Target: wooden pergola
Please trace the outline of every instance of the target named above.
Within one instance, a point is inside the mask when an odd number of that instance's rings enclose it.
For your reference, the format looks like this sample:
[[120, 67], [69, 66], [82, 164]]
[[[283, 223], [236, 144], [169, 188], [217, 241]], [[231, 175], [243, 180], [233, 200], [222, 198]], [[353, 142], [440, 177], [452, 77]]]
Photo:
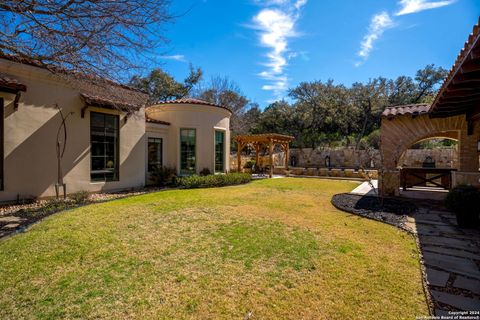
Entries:
[[271, 133], [267, 133], [265, 134], [240, 135], [235, 138], [235, 140], [237, 143], [237, 159], [238, 171], [241, 172], [241, 153], [244, 148], [248, 145], [250, 145], [254, 148], [256, 156], [256, 164], [260, 163], [259, 162], [259, 153], [262, 147], [268, 146], [269, 152], [269, 177], [271, 178], [273, 174], [273, 154], [274, 146], [277, 145], [281, 146], [281, 147], [285, 153], [285, 167], [288, 171], [289, 155], [289, 144], [294, 138], [293, 136]]

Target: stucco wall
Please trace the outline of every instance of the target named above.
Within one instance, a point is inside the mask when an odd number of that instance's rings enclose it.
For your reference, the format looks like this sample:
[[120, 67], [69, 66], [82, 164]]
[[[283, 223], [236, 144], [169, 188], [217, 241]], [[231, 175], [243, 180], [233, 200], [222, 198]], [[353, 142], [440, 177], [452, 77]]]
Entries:
[[88, 108], [84, 118], [81, 118], [81, 110], [84, 105], [77, 90], [45, 70], [6, 61], [0, 61], [0, 71], [10, 75], [27, 86], [27, 92], [22, 93], [18, 109], [14, 110], [12, 102], [14, 95], [0, 92], [0, 96], [5, 98], [5, 190], [0, 192], [0, 201], [17, 199], [17, 195], [22, 198], [54, 196], [55, 192], [54, 186], [57, 178], [56, 147], [56, 135], [61, 119], [54, 104], [59, 105], [65, 113], [74, 112], [67, 120], [68, 142], [62, 163], [64, 178], [69, 193], [82, 190], [91, 191], [106, 191], [144, 186], [145, 177], [145, 118], [143, 109], [131, 116], [125, 124], [125, 114], [120, 114], [120, 150], [119, 182], [90, 182], [90, 111], [119, 114], [115, 111], [106, 109]]
[[[226, 171], [229, 171], [228, 161], [230, 152], [230, 112], [224, 109], [212, 106], [202, 105], [178, 104], [164, 104], [151, 107], [147, 110], [148, 115], [153, 118], [171, 123], [165, 133], [168, 138], [164, 143], [164, 165], [176, 168], [178, 174], [180, 171], [180, 129], [185, 128], [192, 128], [196, 129], [196, 172], [199, 173], [202, 169], [207, 168], [213, 173], [214, 172], [215, 150], [215, 130], [221, 130], [225, 132], [225, 157], [224, 161]], [[147, 128], [147, 135], [150, 135], [155, 124], [149, 124]]]

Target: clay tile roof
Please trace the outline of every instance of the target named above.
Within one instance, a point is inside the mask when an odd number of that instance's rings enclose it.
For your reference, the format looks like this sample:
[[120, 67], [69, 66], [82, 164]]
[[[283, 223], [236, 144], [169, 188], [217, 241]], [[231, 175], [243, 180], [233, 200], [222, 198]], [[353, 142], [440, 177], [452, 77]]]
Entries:
[[[0, 59], [2, 59], [47, 70], [58, 76], [60, 81], [67, 83], [80, 91], [80, 95], [86, 103], [94, 106], [118, 109], [125, 111], [137, 111], [142, 107], [146, 105], [149, 96], [144, 92], [135, 88], [93, 75], [82, 74], [66, 69], [45, 65], [36, 60], [28, 58], [5, 54], [0, 51]], [[2, 77], [0, 73], [0, 87], [2, 87]]]
[[20, 91], [26, 91], [26, 86], [18, 81], [19, 80], [14, 79], [9, 76], [5, 75], [7, 74], [0, 73], [0, 89], [5, 89], [9, 91], [19, 92]]
[[387, 107], [383, 112], [381, 117], [385, 117], [389, 118], [401, 115], [412, 115], [414, 116], [428, 113], [432, 105], [428, 104], [409, 104], [407, 105], [402, 105]]
[[133, 111], [137, 111], [146, 104], [147, 96], [132, 93], [124, 90], [120, 90], [120, 92], [112, 92], [104, 91], [100, 90], [106, 88], [99, 88], [91, 87], [83, 90], [80, 94], [81, 98], [84, 100], [85, 104], [102, 108], [118, 109], [126, 112]]
[[183, 98], [181, 99], [158, 102], [157, 105], [174, 104], [191, 104], [198, 105], [211, 106], [221, 108], [233, 113], [231, 109], [227, 107], [216, 104], [201, 100], [197, 99], [189, 98]]
[[164, 125], [168, 125], [168, 126], [172, 124], [170, 123], [165, 121], [153, 119], [153, 118], [148, 117], [148, 115], [146, 115], [146, 122], [151, 123], [161, 124]]

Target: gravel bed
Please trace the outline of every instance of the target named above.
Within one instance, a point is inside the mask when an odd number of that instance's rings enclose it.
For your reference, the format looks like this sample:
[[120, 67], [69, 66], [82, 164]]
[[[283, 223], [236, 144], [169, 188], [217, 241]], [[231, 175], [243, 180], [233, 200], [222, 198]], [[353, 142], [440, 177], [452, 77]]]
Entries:
[[355, 195], [357, 194], [342, 193], [333, 196], [331, 202], [338, 209], [357, 215], [390, 224], [410, 232], [410, 230], [406, 225], [408, 216], [416, 212], [418, 209], [416, 205], [408, 201], [399, 199], [388, 198], [384, 198], [382, 203], [381, 199], [375, 196]]

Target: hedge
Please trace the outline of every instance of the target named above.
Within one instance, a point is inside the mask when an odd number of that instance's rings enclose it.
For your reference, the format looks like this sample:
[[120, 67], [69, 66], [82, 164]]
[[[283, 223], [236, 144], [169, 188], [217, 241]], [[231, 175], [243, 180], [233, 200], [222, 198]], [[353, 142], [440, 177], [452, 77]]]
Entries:
[[196, 188], [220, 187], [224, 186], [244, 184], [250, 182], [252, 178], [251, 174], [245, 173], [228, 173], [224, 174], [201, 176], [195, 175], [183, 177], [178, 177], [176, 180], [176, 184], [178, 187], [187, 189]]

